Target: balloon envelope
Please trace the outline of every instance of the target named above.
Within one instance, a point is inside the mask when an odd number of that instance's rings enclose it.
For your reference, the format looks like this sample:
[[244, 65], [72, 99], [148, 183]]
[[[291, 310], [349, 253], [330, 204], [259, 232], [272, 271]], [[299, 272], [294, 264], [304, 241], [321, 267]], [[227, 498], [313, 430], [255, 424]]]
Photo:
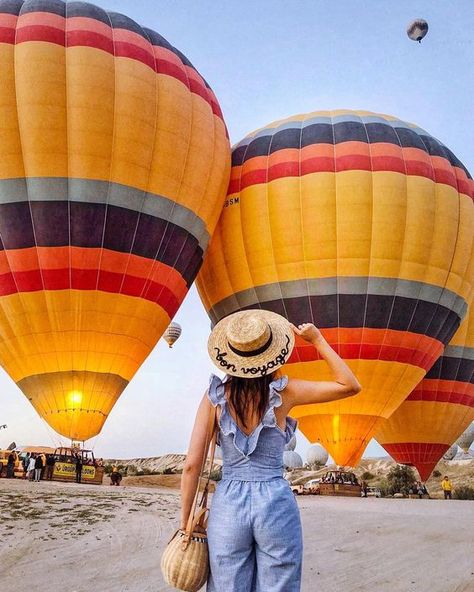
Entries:
[[308, 449], [306, 453], [306, 463], [310, 465], [317, 464], [321, 465], [325, 465], [328, 461], [329, 456], [327, 452], [322, 445], [317, 443], [311, 445]]
[[285, 468], [291, 469], [296, 468], [300, 468], [304, 465], [300, 455], [294, 451], [290, 450], [285, 450], [283, 453], [283, 464]]
[[407, 29], [407, 34], [410, 39], [421, 43], [422, 39], [426, 36], [429, 28], [428, 23], [423, 19], [416, 19], [410, 23]]
[[[473, 281], [474, 206], [472, 200], [472, 181], [467, 171], [451, 151], [421, 128], [387, 115], [343, 110], [310, 113], [275, 122], [247, 136], [233, 148], [233, 164], [227, 199], [197, 283], [201, 297], [213, 323], [237, 310], [259, 307], [280, 313], [294, 323], [315, 322], [332, 346], [346, 359], [362, 384], [362, 393], [342, 401], [301, 407], [292, 411], [309, 441], [320, 441], [339, 465], [356, 465], [382, 418], [388, 418], [408, 395], [439, 356], [465, 315]], [[313, 346], [298, 340], [285, 372], [291, 376], [315, 380], [331, 380], [331, 374]]]
[[466, 454], [474, 441], [474, 423], [472, 423], [462, 434], [457, 441], [458, 446], [461, 447]]
[[230, 164], [228, 140], [220, 109], [211, 89], [185, 56], [158, 34], [119, 14], [105, 11], [88, 3], [54, 0], [0, 0], [0, 228], [0, 362], [40, 414], [56, 431], [77, 441], [97, 435], [114, 404], [174, 316], [200, 266], [224, 198]]
[[458, 451], [458, 447], [456, 443], [447, 450], [443, 456], [443, 460], [450, 461], [454, 459], [455, 458]]
[[174, 344], [179, 338], [182, 332], [181, 326], [177, 322], [172, 322], [167, 328], [163, 336], [163, 337], [168, 344], [171, 349]]
[[423, 379], [390, 418], [384, 421], [376, 434], [376, 439], [398, 463], [408, 464], [416, 467], [422, 479], [427, 480], [437, 463], [459, 436], [474, 419], [474, 315], [471, 311], [441, 356]]

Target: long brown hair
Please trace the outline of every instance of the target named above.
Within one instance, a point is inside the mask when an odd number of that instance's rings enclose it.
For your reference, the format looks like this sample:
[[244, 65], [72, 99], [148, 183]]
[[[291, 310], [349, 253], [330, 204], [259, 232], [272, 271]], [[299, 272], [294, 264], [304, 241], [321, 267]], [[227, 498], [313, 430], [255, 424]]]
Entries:
[[268, 405], [269, 399], [269, 385], [274, 380], [275, 372], [262, 377], [250, 378], [245, 378], [230, 376], [226, 382], [229, 386], [228, 396], [228, 400], [236, 416], [237, 421], [245, 428], [247, 428], [247, 421], [250, 414], [254, 413], [261, 422]]

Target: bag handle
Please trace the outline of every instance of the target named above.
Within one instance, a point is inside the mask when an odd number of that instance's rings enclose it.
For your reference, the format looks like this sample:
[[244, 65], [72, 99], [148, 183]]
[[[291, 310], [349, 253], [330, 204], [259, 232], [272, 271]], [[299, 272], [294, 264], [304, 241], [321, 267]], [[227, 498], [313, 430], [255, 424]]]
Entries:
[[[198, 484], [191, 511], [187, 523], [183, 544], [184, 548], [186, 548], [196, 526], [199, 525], [205, 528], [207, 521], [206, 514], [208, 510], [207, 505], [210, 480], [210, 476], [215, 454], [217, 435], [217, 427], [216, 422], [217, 412], [216, 408], [211, 403], [211, 409], [210, 413], [202, 464], [200, 474], [198, 480]], [[207, 478], [199, 504], [199, 485], [203, 477], [209, 450], [210, 448], [210, 464]]]

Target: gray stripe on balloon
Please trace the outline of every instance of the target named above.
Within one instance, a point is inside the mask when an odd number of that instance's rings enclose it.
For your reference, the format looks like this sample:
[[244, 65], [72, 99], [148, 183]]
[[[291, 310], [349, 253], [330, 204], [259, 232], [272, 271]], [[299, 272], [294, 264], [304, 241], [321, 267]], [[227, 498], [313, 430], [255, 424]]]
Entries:
[[318, 124], [334, 125], [339, 123], [358, 122], [362, 121], [364, 124], [375, 123], [379, 123], [391, 127], [409, 129], [420, 135], [428, 135], [426, 131], [415, 125], [396, 119], [386, 119], [375, 113], [371, 114], [363, 115], [357, 113], [349, 114], [351, 113], [334, 116], [322, 116], [310, 117], [302, 121], [293, 119], [291, 121], [283, 123], [275, 127], [267, 127], [250, 134], [241, 141], [232, 147], [234, 149], [252, 141], [254, 139], [273, 135], [281, 131], [292, 129], [299, 129]]
[[447, 345], [441, 357], [446, 357], [462, 359], [469, 360], [474, 360], [474, 347], [467, 347], [451, 345]]
[[113, 182], [75, 178], [45, 177], [29, 177], [25, 178], [6, 179], [0, 180], [0, 204], [33, 201], [65, 201], [102, 204], [107, 204], [142, 213], [171, 222], [184, 229], [197, 239], [204, 253], [209, 241], [209, 234], [204, 222], [193, 212], [188, 208], [160, 195], [142, 191], [136, 188]]
[[462, 319], [467, 311], [467, 303], [461, 296], [445, 288], [413, 280], [377, 277], [331, 277], [318, 279], [298, 280], [268, 284], [235, 293], [217, 303], [211, 308], [210, 315], [214, 318], [220, 319], [236, 311], [246, 307], [257, 306], [261, 302], [267, 302], [289, 298], [295, 298], [311, 296], [326, 296], [338, 294], [369, 294], [381, 296], [395, 296], [421, 300], [445, 307], [455, 313]]

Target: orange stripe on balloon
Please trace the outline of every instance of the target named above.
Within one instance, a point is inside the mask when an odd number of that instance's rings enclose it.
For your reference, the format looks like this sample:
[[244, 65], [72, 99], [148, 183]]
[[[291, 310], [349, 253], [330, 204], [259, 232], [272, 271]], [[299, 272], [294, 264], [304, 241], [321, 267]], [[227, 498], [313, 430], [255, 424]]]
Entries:
[[18, 15], [18, 23], [17, 25], [18, 29], [24, 27], [37, 26], [40, 22], [42, 26], [52, 27], [64, 31], [65, 27], [65, 18], [60, 15], [48, 12], [39, 11], [29, 12]]

